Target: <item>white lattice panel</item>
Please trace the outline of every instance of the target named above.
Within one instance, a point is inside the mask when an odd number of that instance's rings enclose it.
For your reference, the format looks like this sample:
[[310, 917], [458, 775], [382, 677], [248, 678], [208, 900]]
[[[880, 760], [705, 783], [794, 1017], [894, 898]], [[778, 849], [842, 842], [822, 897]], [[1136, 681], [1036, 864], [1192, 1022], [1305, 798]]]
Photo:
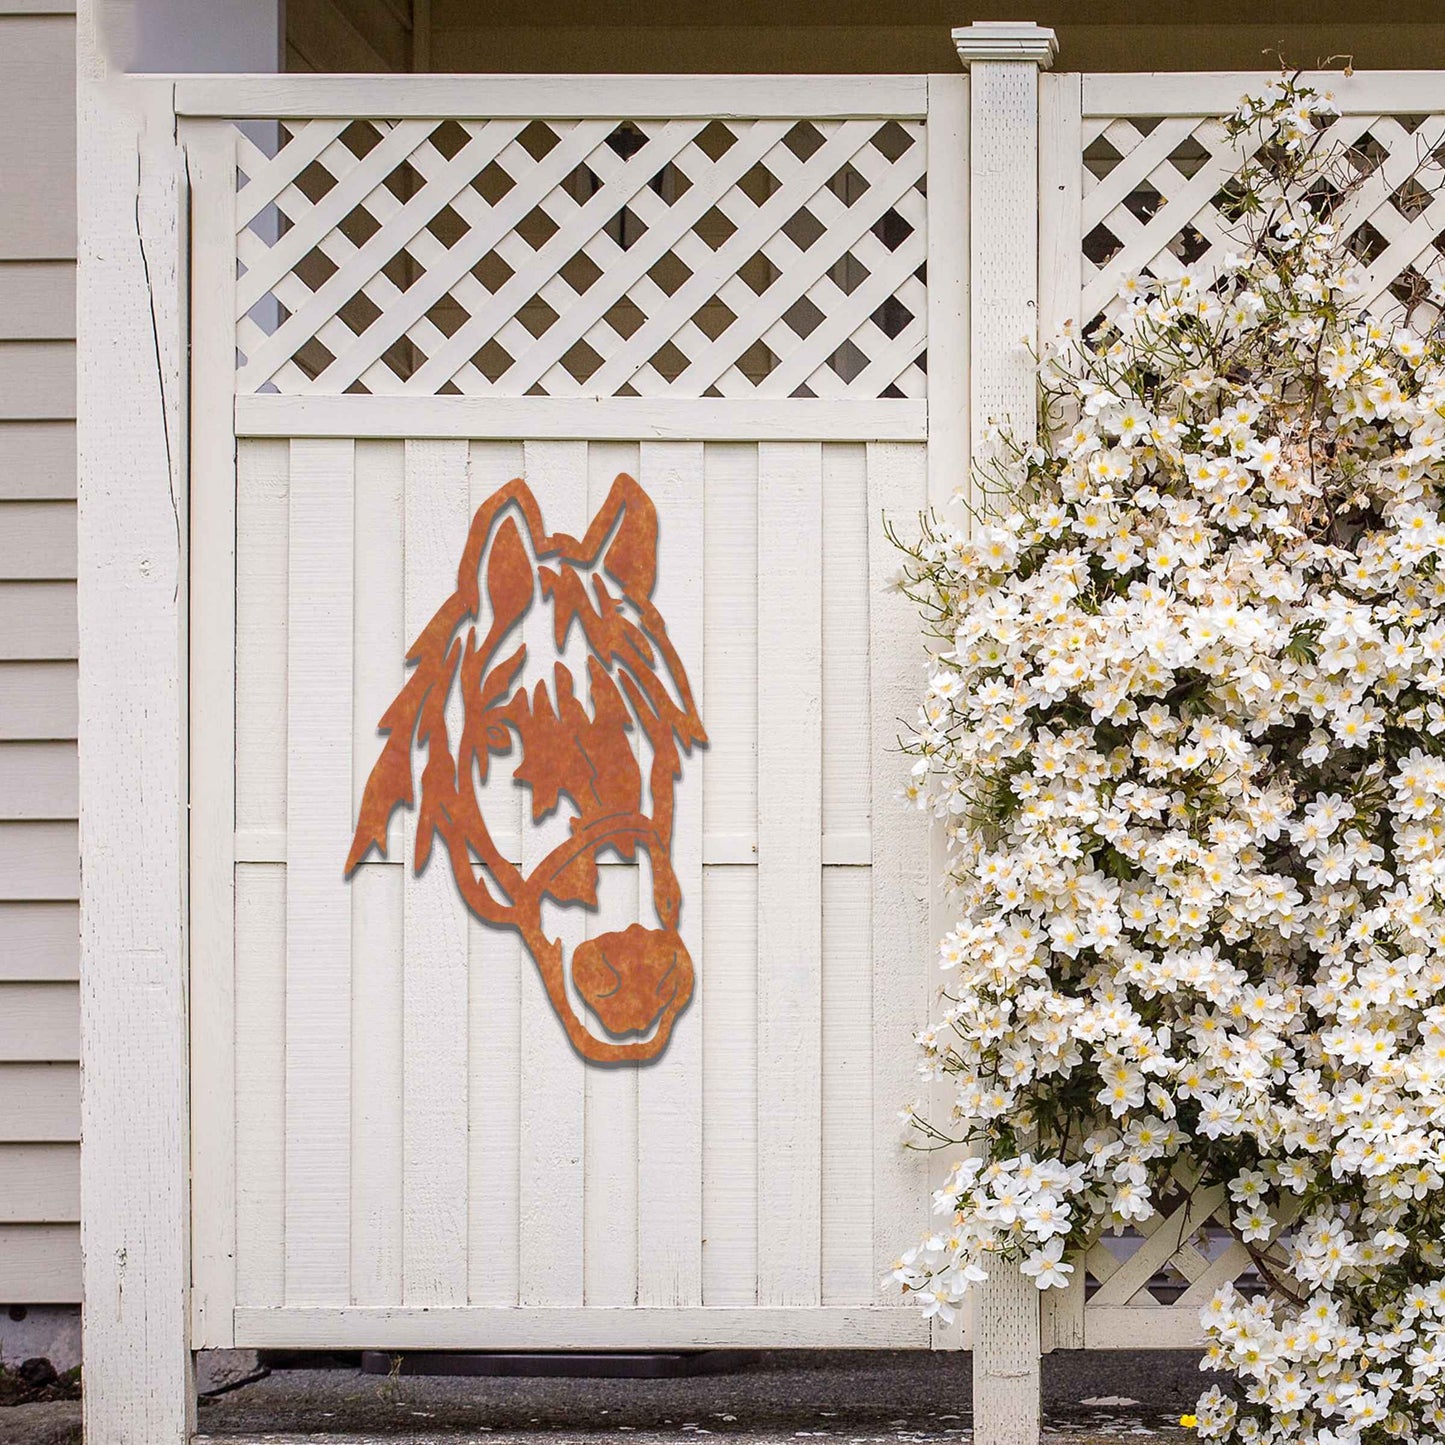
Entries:
[[[1120, 117], [1085, 115], [1082, 124], [1082, 199], [1081, 204], [1082, 300], [1078, 315], [1087, 320], [1117, 309], [1119, 283], [1132, 272], [1170, 279], [1187, 266], [1207, 271], [1238, 243], [1228, 211], [1228, 184], [1250, 157], [1249, 137], [1231, 138], [1219, 117], [1133, 115]], [[1366, 301], [1377, 312], [1411, 307], [1427, 293], [1429, 281], [1444, 276], [1445, 180], [1441, 149], [1445, 141], [1445, 117], [1346, 113], [1333, 122], [1324, 141], [1334, 155], [1329, 184], [1338, 202], [1336, 220], [1368, 274]]]
[[[1247, 1247], [1230, 1237], [1230, 1202], [1223, 1187], [1205, 1188], [1193, 1185], [1181, 1169], [1177, 1187], [1158, 1214], [1137, 1228], [1096, 1242], [1075, 1265], [1082, 1265], [1066, 1293], [1045, 1300], [1049, 1347], [1102, 1349], [1194, 1347], [1203, 1343], [1200, 1312], [1222, 1285], [1233, 1283], [1248, 1294], [1262, 1287], [1258, 1263]], [[1264, 1248], [1265, 1267], [1283, 1276], [1286, 1260], [1279, 1242]]]
[[238, 391], [293, 394], [916, 398], [925, 390], [925, 141], [921, 120], [609, 120], [313, 120], [277, 122], [273, 156], [237, 131]]

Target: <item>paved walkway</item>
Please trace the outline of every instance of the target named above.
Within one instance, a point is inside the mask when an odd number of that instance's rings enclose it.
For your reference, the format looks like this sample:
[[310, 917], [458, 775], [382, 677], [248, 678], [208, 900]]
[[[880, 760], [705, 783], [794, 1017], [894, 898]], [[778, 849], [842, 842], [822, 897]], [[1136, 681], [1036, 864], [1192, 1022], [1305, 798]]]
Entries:
[[[763, 1356], [733, 1373], [658, 1380], [463, 1378], [366, 1375], [353, 1368], [283, 1370], [201, 1403], [198, 1441], [214, 1445], [361, 1445], [378, 1441], [433, 1445], [484, 1442], [488, 1445], [678, 1445], [711, 1436], [708, 1445], [963, 1445], [971, 1441], [967, 1359], [952, 1355], [827, 1353]], [[1198, 1393], [1200, 1379], [1192, 1359], [1165, 1351], [1109, 1355], [1075, 1352], [1046, 1358], [1045, 1385], [1048, 1445], [1092, 1445], [1151, 1437], [1183, 1444], [1191, 1437], [1176, 1422]], [[6, 1445], [79, 1445], [79, 1406], [45, 1404], [0, 1412], [0, 1442]]]

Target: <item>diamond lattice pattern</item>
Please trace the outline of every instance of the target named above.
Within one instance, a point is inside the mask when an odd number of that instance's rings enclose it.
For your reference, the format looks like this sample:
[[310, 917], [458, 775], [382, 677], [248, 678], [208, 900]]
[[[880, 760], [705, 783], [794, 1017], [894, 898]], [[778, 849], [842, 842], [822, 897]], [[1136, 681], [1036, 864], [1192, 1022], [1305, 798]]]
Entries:
[[925, 391], [925, 142], [922, 122], [891, 120], [605, 120], [566, 121], [308, 121], [279, 123], [273, 147], [237, 132], [238, 389], [243, 392], [538, 396], [914, 398]]
[[[1118, 288], [1125, 276], [1139, 271], [1161, 280], [1176, 277], [1187, 265], [1207, 272], [1239, 243], [1229, 203], [1229, 183], [1251, 156], [1249, 137], [1231, 138], [1219, 118], [1095, 117], [1084, 120], [1082, 225], [1083, 291], [1079, 316], [1086, 321], [1111, 314], [1119, 307]], [[1429, 281], [1445, 275], [1445, 116], [1348, 115], [1335, 119], [1323, 141], [1335, 157], [1324, 186], [1347, 244], [1367, 269], [1366, 304], [1378, 315], [1407, 313], [1425, 302]]]

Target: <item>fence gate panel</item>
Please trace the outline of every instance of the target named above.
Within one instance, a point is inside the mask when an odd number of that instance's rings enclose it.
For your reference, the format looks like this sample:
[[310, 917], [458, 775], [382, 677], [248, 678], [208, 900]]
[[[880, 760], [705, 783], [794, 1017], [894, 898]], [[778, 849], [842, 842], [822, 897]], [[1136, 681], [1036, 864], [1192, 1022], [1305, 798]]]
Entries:
[[[928, 338], [931, 283], [957, 316], [959, 288], [930, 257], [929, 193], [962, 197], [963, 153], [959, 78], [208, 81], [180, 88], [192, 188], [192, 903], [196, 1325], [198, 1346], [464, 1348], [930, 1344], [930, 1325], [880, 1283], [893, 1257], [927, 1227], [927, 1162], [898, 1148], [897, 1111], [913, 1089], [912, 1031], [930, 1007], [927, 831], [897, 800], [908, 764], [891, 744], [913, 713], [918, 674], [911, 605], [885, 589], [895, 564], [882, 519], [912, 524], [963, 435], [958, 334]], [[949, 380], [929, 437], [928, 363]], [[930, 152], [931, 108], [947, 116], [945, 153]]]

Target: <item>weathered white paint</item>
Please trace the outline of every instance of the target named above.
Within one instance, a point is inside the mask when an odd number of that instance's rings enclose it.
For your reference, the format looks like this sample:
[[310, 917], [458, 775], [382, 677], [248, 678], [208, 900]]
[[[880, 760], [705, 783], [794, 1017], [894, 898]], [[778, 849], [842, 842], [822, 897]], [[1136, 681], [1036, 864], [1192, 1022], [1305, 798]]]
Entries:
[[[910, 1032], [927, 1006], [923, 904], [898, 893], [926, 873], [925, 841], [896, 800], [905, 758], [873, 758], [870, 738], [906, 711], [915, 686], [906, 603], [873, 601], [892, 556], [877, 519], [915, 514], [925, 497], [924, 450], [919, 444], [511, 442], [307, 442], [353, 449], [352, 469], [327, 492], [338, 513], [352, 508], [351, 699], [335, 702], [354, 753], [334, 785], [350, 811], [379, 744], [372, 728], [401, 680], [404, 643], [453, 587], [468, 509], [517, 473], [539, 490], [548, 525], [581, 527], [621, 469], [639, 474], [661, 508], [660, 599], [715, 742], [686, 763], [674, 850], [700, 986], [664, 1060], [647, 1070], [586, 1069], [569, 1049], [528, 959], [512, 937], [469, 920], [444, 868], [415, 879], [398, 862], [369, 862], [337, 893], [350, 910], [351, 993], [338, 1012], [350, 1034], [349, 1209], [330, 1230], [353, 1233], [345, 1266], [331, 1254], [338, 1311], [367, 1319], [420, 1319], [418, 1293], [447, 1297], [432, 1313], [498, 1341], [538, 1338], [530, 1319], [548, 1319], [554, 1345], [590, 1338], [596, 1310], [639, 1339], [667, 1316], [731, 1331], [739, 1342], [767, 1337], [733, 1311], [762, 1309], [783, 1342], [844, 1342], [838, 1311], [883, 1303], [867, 1331], [900, 1344], [928, 1339], [912, 1309], [878, 1290], [883, 1269], [926, 1220], [920, 1158], [896, 1149], [895, 1111], [911, 1070]], [[284, 874], [297, 846], [288, 829], [284, 762], [302, 722], [287, 674], [287, 548], [296, 541], [294, 445], [242, 440], [238, 507], [236, 1080], [238, 1343], [274, 1319], [330, 1320], [293, 1296], [278, 1261], [289, 1252], [280, 1153], [293, 1126], [282, 1037], [295, 1065], [328, 1072], [341, 1043], [289, 1027]], [[421, 1006], [455, 944], [454, 928], [469, 942], [456, 992], [407, 1045], [398, 1009]], [[637, 870], [606, 866], [596, 931], [640, 916]], [[813, 940], [801, 992], [787, 979], [785, 947], [762, 952], [758, 919]], [[758, 683], [800, 667], [813, 702], [782, 688], [770, 703], [782, 738], [758, 728]], [[796, 1158], [767, 1161], [757, 1125], [761, 1100], [797, 1133]], [[839, 545], [801, 567], [797, 527], [809, 520], [821, 540], [820, 503], [839, 517]], [[815, 630], [792, 639], [779, 619], [799, 615], [775, 590], [785, 584], [814, 607]], [[812, 783], [797, 775], [797, 720], [813, 710]], [[813, 795], [812, 864], [799, 863], [798, 794]], [[760, 978], [792, 991], [771, 1026], [760, 1012]], [[509, 852], [547, 846], [503, 816], [498, 830]], [[787, 492], [758, 483], [787, 464], [803, 490], [787, 512]], [[788, 1289], [802, 1302], [797, 1316], [766, 1308], [767, 1292]], [[312, 864], [340, 870], [350, 826]], [[789, 1194], [795, 1219], [779, 1222], [763, 1191]], [[795, 1061], [799, 1039], [815, 1041], [812, 1069]], [[870, 864], [891, 878], [882, 894], [870, 885]], [[890, 839], [885, 860], [873, 856], [878, 828]], [[402, 928], [402, 892], [415, 893]]]
[[725, 409], [711, 401], [671, 398], [576, 399], [543, 397], [396, 397], [383, 409], [358, 396], [293, 396], [247, 394], [235, 398], [237, 435], [289, 437], [326, 436], [414, 438], [437, 437], [485, 437], [500, 440], [586, 439], [726, 440], [744, 436], [756, 440], [922, 440], [928, 435], [928, 404], [909, 400], [834, 400], [730, 398]]
[[[235, 130], [228, 125], [199, 124], [185, 137], [187, 174], [191, 188], [190, 237], [198, 271], [216, 279], [190, 296], [190, 545], [209, 560], [190, 579], [191, 614], [189, 798], [193, 813], [222, 820], [235, 818], [235, 649], [207, 646], [209, 637], [235, 635], [237, 498], [236, 445], [227, 404], [233, 385], [234, 356], [225, 324], [234, 311], [234, 267], [228, 267], [234, 211]], [[224, 826], [190, 832], [191, 1054], [216, 1058], [217, 1064], [192, 1089], [193, 1136], [221, 1158], [233, 1153], [236, 1086], [230, 1042], [235, 1028], [233, 921], [236, 909], [234, 851]], [[228, 1343], [229, 1313], [235, 1302], [235, 1225], [234, 1172], [206, 1173], [206, 1183], [193, 1194], [193, 1328], [196, 1339]]]
[[237, 1311], [237, 1335], [261, 1348], [501, 1349], [521, 1350], [569, 1348], [591, 1350], [739, 1347], [796, 1348], [928, 1348], [928, 1325], [916, 1310], [886, 1307], [778, 1308], [744, 1306], [694, 1309], [601, 1308], [582, 1310], [554, 1307], [523, 1309], [452, 1308], [285, 1309]]
[[79, 453], [80, 721], [87, 742], [81, 756], [81, 827], [88, 855], [80, 892], [82, 927], [81, 992], [84, 1154], [82, 1215], [88, 1439], [99, 1444], [184, 1445], [194, 1424], [188, 1298], [190, 1268], [187, 1075], [186, 506], [184, 389], [183, 174], [167, 84], [109, 81], [90, 7], [79, 27]]
[[[975, 446], [991, 422], [1031, 436], [1036, 416], [1036, 382], [1032, 350], [1037, 336], [1039, 174], [1038, 169], [1039, 71], [1050, 66], [1056, 47], [1054, 32], [1034, 25], [1009, 22], [981, 22], [953, 33], [960, 57], [970, 74], [970, 327], [971, 427]], [[1016, 1263], [995, 1262], [976, 1293], [973, 1316], [975, 1429], [986, 1445], [1036, 1445], [1041, 1427], [1038, 1292]]]
[[[248, 396], [226, 405], [229, 363], [211, 325], [196, 351], [195, 513], [191, 655], [207, 696], [194, 698], [192, 772], [210, 803], [195, 810], [193, 925], [218, 942], [229, 909], [234, 944], [197, 958], [195, 1027], [196, 1339], [206, 1344], [575, 1345], [928, 1345], [933, 1331], [879, 1280], [894, 1255], [926, 1225], [926, 1162], [896, 1148], [895, 1108], [909, 1091], [912, 1029], [928, 1009], [927, 832], [895, 802], [906, 761], [883, 741], [910, 711], [917, 683], [907, 602], [881, 593], [893, 560], [882, 515], [908, 526], [930, 493], [923, 400], [748, 399], [718, 362], [695, 363], [685, 383], [723, 396], [622, 397], [591, 404], [532, 397]], [[403, 677], [402, 651], [452, 588], [469, 512], [506, 479], [525, 474], [551, 527], [580, 533], [619, 469], [640, 477], [662, 512], [659, 597], [714, 742], [689, 761], [678, 792], [674, 861], [684, 892], [682, 927], [699, 974], [697, 994], [663, 1059], [648, 1069], [587, 1069], [570, 1049], [518, 940], [469, 919], [442, 864], [413, 877], [409, 821], [393, 829], [391, 857], [339, 876], [360, 792], [378, 745], [374, 725]], [[929, 163], [949, 223], [965, 227], [966, 79], [744, 84], [752, 113], [788, 118], [805, 97], [843, 151], [871, 130], [846, 117], [933, 112], [954, 152]], [[813, 205], [833, 236], [821, 252], [758, 233], [790, 296], [808, 293], [827, 257], [872, 254], [871, 219], [895, 203], [915, 228], [903, 259], [924, 261], [922, 194], [863, 152], [865, 204], [828, 193]], [[193, 249], [196, 320], [224, 312], [236, 258], [217, 242], [241, 214], [225, 202], [197, 220]], [[560, 923], [568, 944], [648, 912], [645, 872], [608, 864], [598, 914]], [[966, 354], [956, 344], [939, 359], [947, 469], [965, 458]], [[629, 113], [650, 96], [694, 120], [723, 112], [720, 86], [628, 81]], [[228, 163], [213, 122], [184, 123], [198, 207]], [[427, 265], [445, 260], [392, 196], [373, 213]], [[548, 840], [521, 817], [521, 791], [497, 830], [509, 855], [535, 860]], [[281, 93], [262, 81], [181, 83], [227, 100], [228, 115]], [[961, 272], [933, 242], [946, 319], [967, 315]], [[907, 293], [920, 314], [869, 366], [885, 368], [923, 335], [922, 281]], [[740, 331], [774, 344], [776, 315], [738, 295]], [[312, 114], [343, 96], [347, 113], [367, 109], [352, 82], [311, 92]], [[369, 94], [399, 117], [423, 94], [392, 86]], [[795, 185], [813, 172], [792, 154], [770, 163]], [[248, 250], [241, 308], [264, 279]], [[269, 163], [239, 138], [248, 177]], [[526, 630], [540, 651], [549, 622], [539, 611]], [[399, 155], [427, 126], [392, 131]], [[367, 262], [338, 249], [334, 261], [359, 275]], [[848, 334], [839, 315], [826, 314], [823, 338]], [[633, 195], [654, 222], [657, 196]], [[603, 186], [623, 184], [602, 159]]]
[[411, 76], [403, 83], [392, 77], [337, 76], [297, 77], [186, 77], [176, 85], [176, 108], [179, 115], [248, 118], [372, 117], [398, 119], [462, 116], [563, 119], [604, 116], [813, 119], [922, 116], [926, 107], [926, 77], [915, 75], [849, 75], [845, 81], [833, 76], [513, 75]]

